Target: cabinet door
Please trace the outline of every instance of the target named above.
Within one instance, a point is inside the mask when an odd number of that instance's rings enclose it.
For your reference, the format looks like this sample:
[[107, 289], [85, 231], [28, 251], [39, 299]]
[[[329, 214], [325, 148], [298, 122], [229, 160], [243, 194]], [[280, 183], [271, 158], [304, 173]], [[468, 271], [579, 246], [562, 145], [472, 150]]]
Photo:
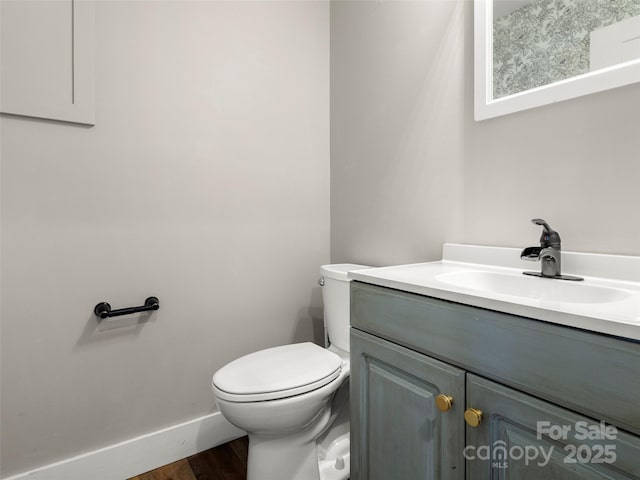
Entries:
[[[351, 413], [352, 417], [351, 442], [351, 480], [460, 480], [464, 478], [464, 460], [462, 453], [464, 446], [464, 371], [352, 328], [351, 337]], [[436, 397], [441, 394], [449, 396], [453, 401], [449, 411], [440, 411], [436, 405]]]
[[467, 374], [467, 406], [482, 412], [480, 425], [476, 427], [467, 426], [467, 445], [463, 453], [467, 461], [467, 478], [471, 480], [491, 479], [544, 480], [640, 479], [640, 438], [618, 430], [614, 427], [575, 413], [472, 374]]

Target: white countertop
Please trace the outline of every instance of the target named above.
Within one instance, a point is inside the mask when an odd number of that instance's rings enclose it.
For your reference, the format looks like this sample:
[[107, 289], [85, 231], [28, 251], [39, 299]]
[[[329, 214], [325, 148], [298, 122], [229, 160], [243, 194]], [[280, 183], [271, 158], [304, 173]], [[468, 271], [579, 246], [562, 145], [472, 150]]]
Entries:
[[[584, 281], [558, 286], [557, 282], [569, 282], [564, 280], [529, 277], [523, 282], [523, 271], [540, 271], [540, 263], [520, 261], [520, 248], [487, 247], [453, 244], [444, 244], [443, 257], [441, 261], [369, 269], [349, 272], [349, 278], [367, 283], [488, 309], [636, 340], [640, 340], [640, 257], [592, 254], [573, 252], [562, 252], [562, 273], [584, 277]], [[502, 291], [492, 291], [483, 285], [481, 290], [446, 281], [456, 276], [475, 276], [479, 272], [488, 272], [492, 275], [516, 286]], [[556, 293], [565, 287], [568, 292], [585, 292], [584, 301], [573, 299], [565, 301]], [[530, 292], [513, 292], [521, 285], [527, 285], [531, 281], [542, 287], [541, 291], [553, 294]], [[595, 296], [588, 296], [589, 292], [615, 292], [607, 301], [601, 301]]]

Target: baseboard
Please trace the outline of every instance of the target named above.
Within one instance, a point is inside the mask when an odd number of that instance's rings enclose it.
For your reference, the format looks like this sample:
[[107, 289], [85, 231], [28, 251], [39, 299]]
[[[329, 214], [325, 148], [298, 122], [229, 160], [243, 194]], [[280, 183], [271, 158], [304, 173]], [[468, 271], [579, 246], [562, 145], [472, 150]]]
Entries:
[[80, 455], [33, 470], [1, 479], [4, 480], [78, 480], [82, 479], [101, 480], [123, 480], [189, 456], [227, 442], [244, 435], [245, 433], [229, 423], [220, 413], [216, 412], [212, 414], [141, 436], [107, 447]]

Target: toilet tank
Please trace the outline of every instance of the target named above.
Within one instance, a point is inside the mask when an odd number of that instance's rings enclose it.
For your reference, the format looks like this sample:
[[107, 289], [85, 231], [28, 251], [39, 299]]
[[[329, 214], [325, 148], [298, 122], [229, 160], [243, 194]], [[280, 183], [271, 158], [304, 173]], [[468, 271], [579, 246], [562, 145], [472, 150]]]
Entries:
[[347, 276], [348, 272], [356, 270], [367, 269], [373, 267], [355, 264], [334, 264], [330, 265], [323, 265], [320, 270], [321, 276], [322, 293], [324, 308], [324, 322], [330, 344], [348, 352], [349, 348], [350, 306], [350, 280]]

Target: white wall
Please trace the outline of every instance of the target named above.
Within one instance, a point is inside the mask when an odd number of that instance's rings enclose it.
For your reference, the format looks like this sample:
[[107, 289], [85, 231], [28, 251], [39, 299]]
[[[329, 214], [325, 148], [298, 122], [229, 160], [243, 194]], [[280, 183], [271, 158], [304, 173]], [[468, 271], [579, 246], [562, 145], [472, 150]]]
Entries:
[[544, 218], [560, 233], [564, 250], [640, 255], [640, 217], [637, 211], [640, 204], [640, 134], [640, 83], [618, 89], [481, 122], [473, 122], [470, 105], [465, 120], [465, 174], [464, 241], [468, 243], [523, 247], [537, 245], [541, 228], [530, 223], [530, 218]]
[[439, 258], [443, 241], [521, 247], [537, 244], [540, 232], [529, 220], [541, 216], [560, 232], [565, 250], [640, 255], [640, 190], [636, 184], [640, 174], [640, 84], [479, 122], [473, 121], [473, 6], [470, 0], [333, 2], [331, 8], [331, 136], [332, 261], [354, 260], [379, 265], [425, 261]]
[[[96, 127], [90, 128], [55, 122], [2, 117], [2, 473], [3, 477], [209, 413], [215, 408], [210, 389], [211, 374], [229, 360], [253, 350], [292, 341], [321, 340], [321, 300], [317, 282], [319, 265], [329, 260], [329, 6], [322, 2], [96, 2], [97, 52]], [[141, 304], [148, 295], [159, 296], [161, 309], [150, 317], [124, 317], [99, 324], [91, 312], [96, 303], [107, 300], [115, 308]]]
[[464, 126], [461, 120], [464, 109], [464, 11], [461, 4], [444, 0], [414, 2], [340, 1], [331, 3], [331, 184], [332, 260], [384, 265], [439, 258], [444, 240], [461, 239]]

